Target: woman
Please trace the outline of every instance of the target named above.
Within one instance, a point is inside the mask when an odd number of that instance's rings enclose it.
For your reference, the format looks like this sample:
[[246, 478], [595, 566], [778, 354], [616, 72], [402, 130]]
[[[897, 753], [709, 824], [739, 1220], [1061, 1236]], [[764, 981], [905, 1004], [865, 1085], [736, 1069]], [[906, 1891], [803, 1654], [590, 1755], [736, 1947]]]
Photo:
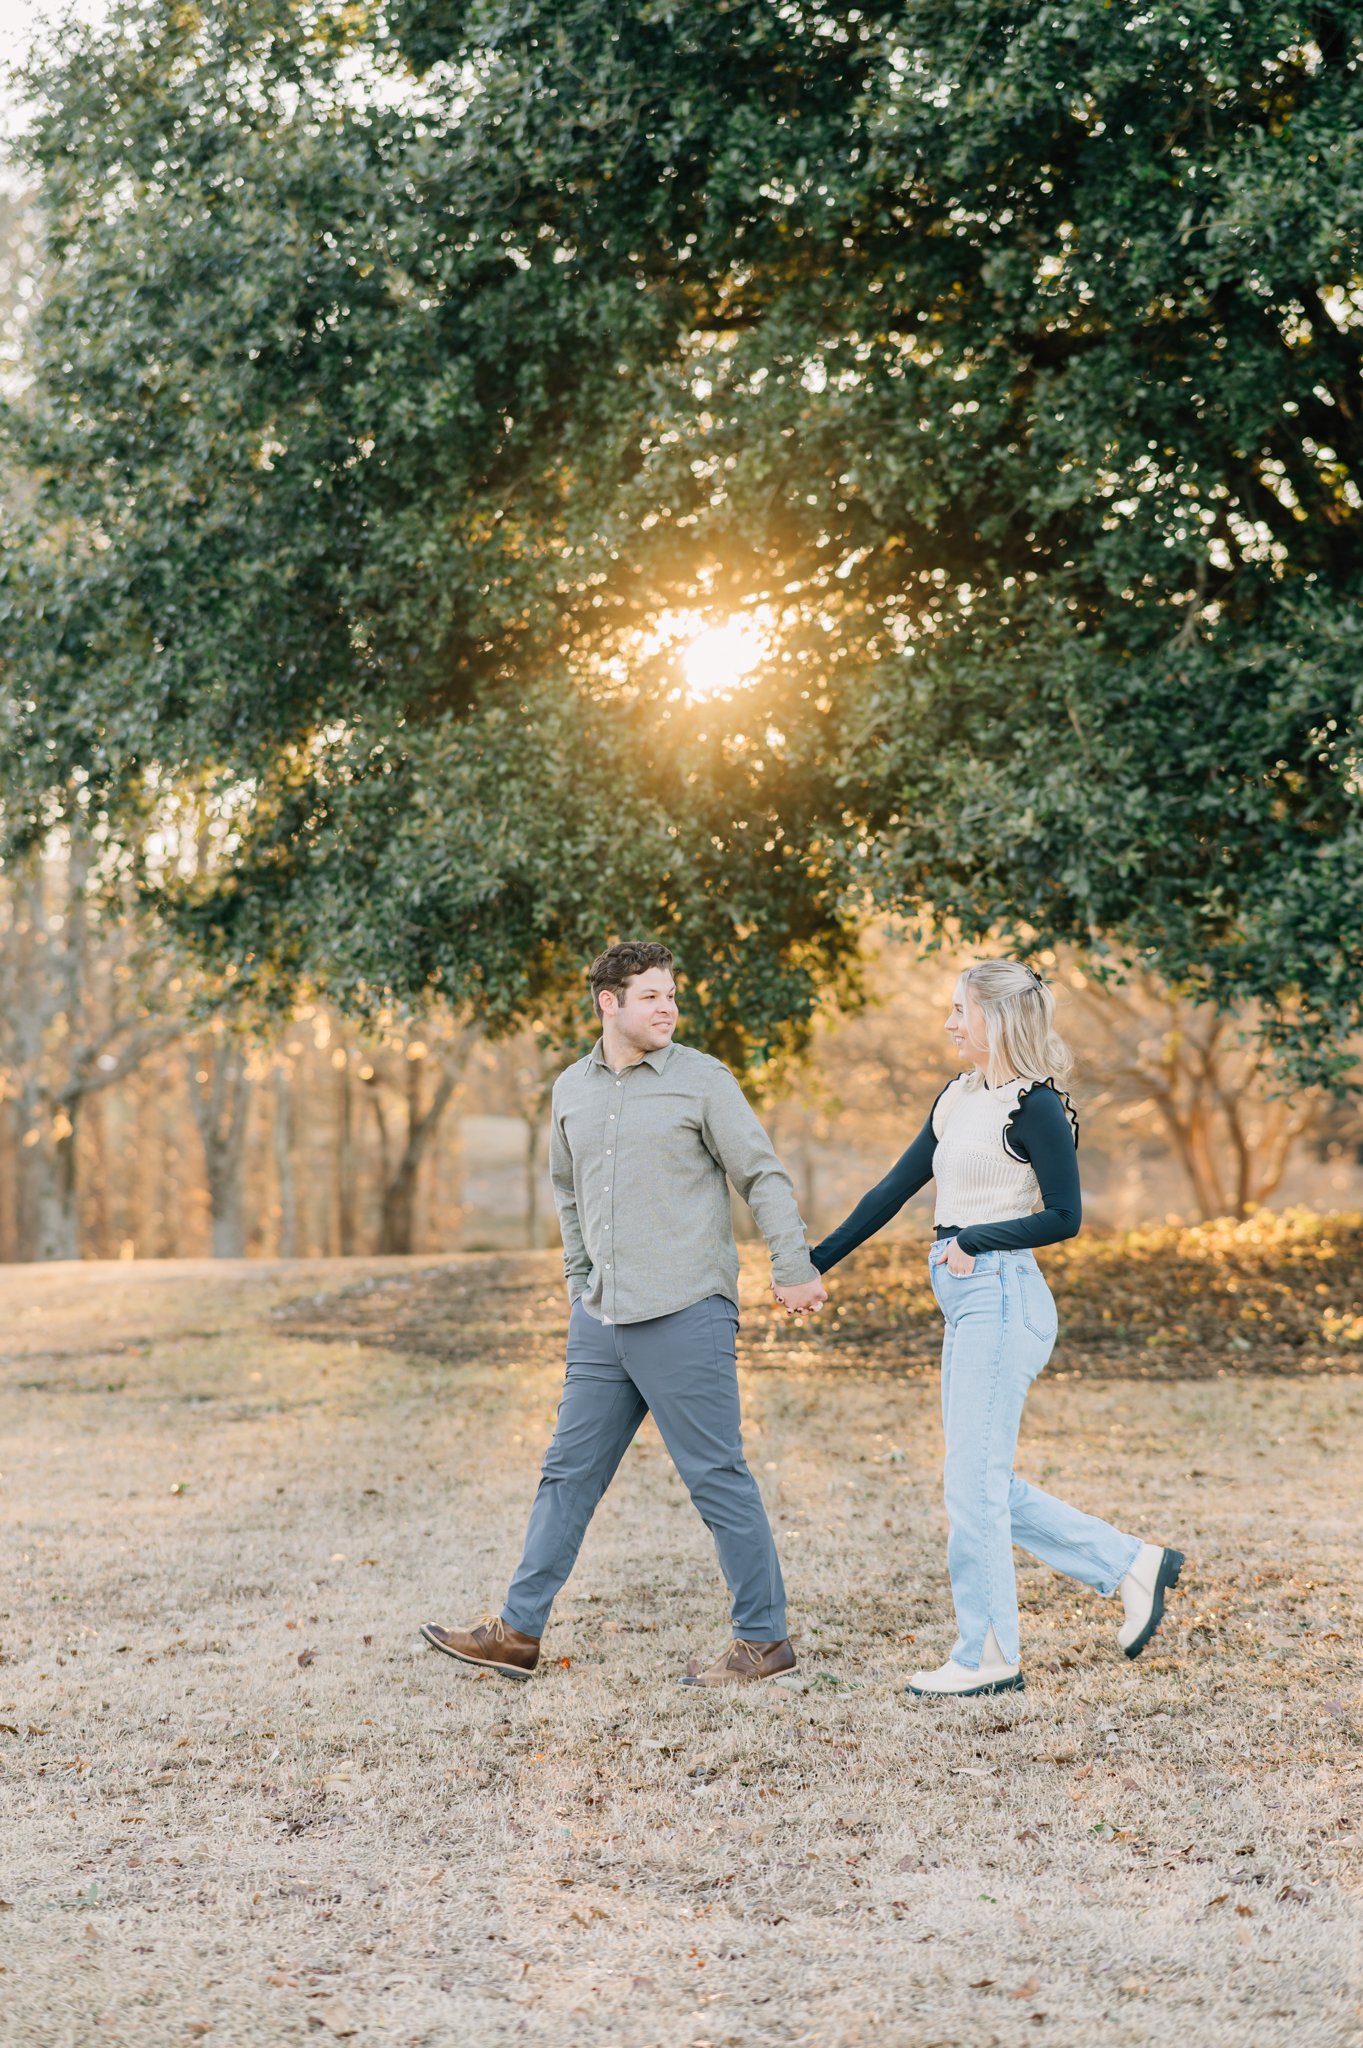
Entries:
[[1131, 1659], [1139, 1655], [1156, 1631], [1184, 1561], [1180, 1553], [1126, 1534], [1019, 1479], [1012, 1470], [1023, 1402], [1055, 1346], [1058, 1315], [1033, 1249], [1076, 1235], [1081, 1222], [1077, 1117], [1058, 1083], [1071, 1069], [1071, 1053], [1055, 1031], [1053, 995], [1033, 969], [1010, 960], [990, 960], [966, 970], [959, 978], [945, 1029], [970, 1069], [943, 1088], [919, 1134], [889, 1173], [811, 1254], [824, 1273], [887, 1223], [930, 1178], [936, 1181], [936, 1233], [929, 1254], [931, 1285], [945, 1321], [942, 1380], [949, 1571], [959, 1633], [949, 1660], [935, 1671], [915, 1673], [907, 1691], [921, 1696], [971, 1696], [1022, 1688], [1013, 1543], [1107, 1596], [1120, 1591], [1125, 1612], [1117, 1641]]

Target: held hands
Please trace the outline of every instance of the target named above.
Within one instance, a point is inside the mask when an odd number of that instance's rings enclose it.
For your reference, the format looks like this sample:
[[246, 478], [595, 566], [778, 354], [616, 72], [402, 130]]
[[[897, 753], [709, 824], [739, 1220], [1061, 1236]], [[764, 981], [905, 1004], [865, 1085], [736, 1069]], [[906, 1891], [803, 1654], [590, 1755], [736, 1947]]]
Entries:
[[772, 1291], [776, 1299], [785, 1309], [788, 1316], [801, 1316], [811, 1313], [818, 1313], [829, 1297], [821, 1279], [817, 1279], [797, 1285], [782, 1285], [772, 1282]]

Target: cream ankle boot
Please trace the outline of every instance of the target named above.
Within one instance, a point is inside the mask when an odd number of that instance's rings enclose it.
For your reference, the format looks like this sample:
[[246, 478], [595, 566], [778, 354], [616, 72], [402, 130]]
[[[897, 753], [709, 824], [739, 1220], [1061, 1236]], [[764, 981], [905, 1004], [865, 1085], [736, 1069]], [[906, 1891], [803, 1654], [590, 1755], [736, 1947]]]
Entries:
[[1118, 1632], [1118, 1641], [1128, 1659], [1138, 1657], [1158, 1630], [1164, 1613], [1165, 1594], [1177, 1585], [1185, 1561], [1183, 1553], [1144, 1542], [1131, 1568], [1118, 1584], [1126, 1617]]
[[1023, 1689], [1025, 1684], [1019, 1665], [1006, 1663], [991, 1625], [987, 1632], [979, 1669], [973, 1672], [951, 1659], [934, 1671], [914, 1673], [906, 1689], [911, 1695], [927, 1697], [969, 1697]]

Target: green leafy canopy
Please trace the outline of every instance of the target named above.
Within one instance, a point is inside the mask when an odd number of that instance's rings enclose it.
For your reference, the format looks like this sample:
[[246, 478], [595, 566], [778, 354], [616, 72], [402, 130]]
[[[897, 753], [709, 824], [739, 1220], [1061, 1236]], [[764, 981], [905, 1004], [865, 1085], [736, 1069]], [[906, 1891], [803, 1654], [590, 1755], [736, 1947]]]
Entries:
[[[1337, 1077], [1360, 1014], [1360, 244], [1359, 27], [1350, 11], [1266, 3], [801, 6], [631, 0], [325, 7], [253, 0], [195, 6], [122, 2], [102, 29], [65, 32], [26, 84], [41, 104], [28, 145], [47, 209], [48, 264], [26, 398], [9, 416], [16, 458], [44, 480], [37, 513], [4, 554], [11, 820], [33, 829], [54, 776], [79, 771], [116, 807], [158, 774], [219, 777], [242, 834], [232, 868], [189, 909], [218, 951], [362, 991], [441, 989], [513, 1015], [548, 1000], [603, 935], [632, 928], [676, 935], [715, 1043], [757, 1056], [795, 1043], [821, 987], [840, 980], [866, 903], [1036, 945], [1073, 940], [1227, 1003], [1262, 1003], [1289, 1068]], [[664, 613], [761, 608], [774, 622], [774, 652], [748, 690], [720, 705], [690, 706], [646, 637]]]

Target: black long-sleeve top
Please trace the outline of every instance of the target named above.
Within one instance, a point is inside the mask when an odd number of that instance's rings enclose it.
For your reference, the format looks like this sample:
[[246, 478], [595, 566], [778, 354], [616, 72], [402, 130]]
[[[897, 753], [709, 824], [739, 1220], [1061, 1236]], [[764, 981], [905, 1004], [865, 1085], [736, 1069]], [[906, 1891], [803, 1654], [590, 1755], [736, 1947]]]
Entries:
[[[1077, 1157], [1077, 1138], [1061, 1096], [1051, 1083], [1038, 1083], [1026, 1089], [1005, 1133], [1008, 1148], [1033, 1166], [1040, 1188], [1043, 1208], [1023, 1217], [967, 1226], [954, 1233], [949, 1222], [939, 1228], [939, 1235], [955, 1234], [961, 1250], [970, 1255], [994, 1249], [1035, 1248], [1077, 1235], [1083, 1216]], [[932, 1177], [937, 1141], [931, 1110], [922, 1128], [886, 1176], [863, 1197], [846, 1219], [810, 1252], [818, 1271], [826, 1271], [882, 1228]]]

